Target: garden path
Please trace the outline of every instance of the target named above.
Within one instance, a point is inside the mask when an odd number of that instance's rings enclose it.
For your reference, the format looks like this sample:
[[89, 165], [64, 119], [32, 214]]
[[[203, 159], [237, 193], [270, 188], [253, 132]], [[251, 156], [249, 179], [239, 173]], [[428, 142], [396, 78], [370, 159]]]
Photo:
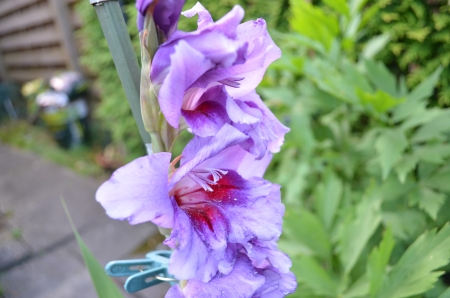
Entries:
[[[107, 217], [103, 209], [94, 199], [95, 192], [101, 182], [90, 178], [81, 176], [67, 169], [46, 161], [31, 153], [16, 150], [0, 143], [0, 297], [11, 298], [82, 298], [97, 297], [95, 292], [59, 198], [64, 197], [74, 222], [83, 239], [102, 265], [111, 260], [143, 257], [144, 252], [136, 253], [136, 249], [144, 243], [157, 248], [161, 247], [161, 239], [155, 226], [151, 224], [132, 226], [125, 222], [116, 221]], [[156, 298], [163, 297], [168, 288], [164, 283], [133, 295], [126, 293], [124, 297], [147, 297]], [[124, 280], [116, 280], [117, 285], [122, 289]]]

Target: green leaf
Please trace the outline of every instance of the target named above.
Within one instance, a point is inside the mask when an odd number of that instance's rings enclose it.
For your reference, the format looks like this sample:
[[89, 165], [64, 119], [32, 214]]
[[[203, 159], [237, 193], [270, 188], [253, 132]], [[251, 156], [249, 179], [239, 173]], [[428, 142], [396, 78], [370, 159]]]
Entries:
[[378, 153], [382, 170], [382, 178], [385, 179], [387, 178], [391, 170], [401, 158], [404, 151], [408, 146], [408, 142], [404, 134], [400, 130], [390, 129], [382, 132], [377, 139], [375, 143], [375, 147]]
[[353, 220], [344, 224], [338, 244], [337, 251], [340, 256], [340, 260], [343, 267], [344, 273], [349, 273], [360, 256], [368, 241], [379, 225], [381, 221], [381, 213], [380, 209], [381, 203], [381, 199], [375, 190], [371, 190], [370, 193], [366, 194], [356, 207], [356, 214]]
[[374, 297], [379, 298], [402, 298], [420, 294], [432, 288], [438, 277], [444, 273], [443, 271], [434, 271], [448, 264], [450, 259], [450, 227], [447, 223], [440, 231], [436, 233], [436, 229], [423, 233], [406, 251], [384, 280], [380, 289]]
[[374, 37], [368, 41], [367, 42], [364, 47], [361, 54], [361, 57], [365, 59], [371, 59], [375, 57], [381, 50], [383, 50], [391, 38], [389, 34], [385, 33]]
[[383, 234], [383, 238], [379, 246], [374, 248], [370, 254], [367, 265], [367, 272], [370, 282], [370, 294], [372, 298], [379, 290], [383, 282], [383, 278], [385, 278], [386, 268], [388, 264], [395, 242], [393, 237], [392, 230], [388, 227]]
[[365, 92], [357, 87], [356, 92], [362, 104], [368, 105], [374, 108], [377, 112], [381, 113], [385, 112], [404, 101], [404, 98], [396, 98], [385, 92], [379, 89], [374, 93], [369, 93]]
[[367, 59], [363, 61], [369, 78], [376, 87], [386, 92], [392, 96], [397, 96], [396, 81], [395, 76], [391, 73], [389, 71], [384, 64], [380, 62], [376, 62], [372, 60]]
[[426, 215], [422, 212], [412, 209], [400, 211], [390, 212], [383, 212], [382, 216], [383, 218], [383, 224], [392, 228], [392, 231], [396, 239], [401, 239], [407, 241], [413, 239], [419, 235], [426, 227], [427, 223], [426, 219]]
[[342, 296], [342, 298], [358, 298], [365, 297], [369, 294], [369, 290], [370, 284], [366, 274], [364, 274], [353, 283], [349, 288]]
[[60, 198], [65, 211], [67, 217], [69, 221], [78, 244], [80, 250], [87, 268], [91, 276], [91, 278], [99, 298], [123, 298], [122, 294], [115, 284], [105, 272], [103, 267], [99, 263], [95, 257], [90, 251], [79, 234], [73, 222], [68, 209], [63, 198]]
[[303, 284], [313, 291], [313, 293], [317, 295], [324, 295], [334, 297], [336, 297], [338, 285], [337, 281], [333, 279], [330, 275], [315, 259], [311, 257], [304, 256], [300, 258], [293, 258], [293, 264], [291, 270], [295, 275], [299, 284], [299, 285]]
[[413, 170], [416, 166], [418, 162], [418, 157], [414, 155], [404, 155], [400, 162], [397, 164], [395, 168], [399, 181], [403, 184], [405, 183], [407, 174]]
[[324, 3], [329, 7], [333, 9], [339, 13], [344, 15], [347, 16], [349, 15], [349, 9], [346, 0], [324, 0]]
[[441, 207], [444, 203], [446, 199], [446, 195], [437, 192], [431, 189], [426, 187], [422, 187], [422, 197], [420, 201], [419, 202], [419, 207], [427, 213], [433, 220], [437, 220], [437, 215]]
[[291, 240], [301, 244], [310, 249], [312, 253], [325, 259], [329, 259], [331, 254], [331, 245], [326, 231], [323, 225], [317, 216], [305, 209], [293, 208], [287, 208], [284, 218], [283, 225], [283, 238], [288, 241]]
[[429, 163], [436, 164], [440, 164], [444, 163], [444, 159], [450, 156], [450, 145], [444, 144], [437, 144], [435, 145], [428, 145], [417, 147], [414, 151], [414, 155], [418, 157], [421, 160]]
[[435, 139], [439, 139], [439, 140], [444, 138], [444, 133], [450, 131], [450, 111], [446, 111], [436, 118], [430, 121], [424, 125], [419, 128], [414, 134], [412, 138], [412, 142], [421, 142]]
[[439, 66], [434, 72], [423, 81], [413, 90], [408, 94], [405, 103], [396, 107], [393, 112], [393, 119], [395, 122], [403, 120], [417, 111], [417, 108], [420, 108], [422, 103], [429, 97], [433, 94], [434, 88], [438, 81], [443, 68]]
[[332, 171], [326, 173], [323, 182], [318, 185], [316, 189], [315, 195], [317, 212], [323, 223], [323, 224], [328, 231], [332, 226], [341, 198], [343, 190], [343, 185], [341, 181]]
[[430, 177], [428, 177], [422, 181], [423, 184], [432, 188], [438, 190], [445, 192], [450, 192], [450, 168], [446, 167], [441, 169]]
[[450, 298], [450, 286], [449, 289], [448, 287], [446, 291], [445, 289], [445, 293], [444, 291], [438, 298]]
[[339, 25], [336, 16], [329, 14], [325, 14], [323, 10], [318, 7], [315, 7], [306, 1], [300, 0], [291, 0], [291, 5], [292, 17], [290, 21], [290, 24], [294, 30], [303, 35], [312, 39], [320, 42], [326, 49], [330, 49], [332, 41], [337, 37], [339, 30]]

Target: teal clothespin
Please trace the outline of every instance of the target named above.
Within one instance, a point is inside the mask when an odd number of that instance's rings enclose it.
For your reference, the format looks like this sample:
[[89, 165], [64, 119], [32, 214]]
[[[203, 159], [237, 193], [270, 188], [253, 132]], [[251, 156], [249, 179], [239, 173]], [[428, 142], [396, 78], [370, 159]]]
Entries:
[[105, 268], [107, 274], [111, 276], [129, 276], [124, 286], [125, 290], [130, 293], [133, 293], [138, 291], [158, 284], [164, 282], [170, 282], [173, 286], [177, 281], [168, 271], [168, 264], [172, 251], [154, 251], [146, 254], [146, 259], [113, 261], [108, 263]]

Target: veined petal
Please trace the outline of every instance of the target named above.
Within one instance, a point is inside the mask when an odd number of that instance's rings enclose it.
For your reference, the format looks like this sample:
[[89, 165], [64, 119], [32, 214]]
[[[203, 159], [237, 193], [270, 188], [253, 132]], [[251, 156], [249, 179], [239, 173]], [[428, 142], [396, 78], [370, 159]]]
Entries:
[[260, 274], [265, 277], [265, 282], [254, 294], [251, 298], [277, 298], [284, 297], [296, 291], [297, 285], [296, 279], [295, 275], [291, 272], [280, 272], [278, 269], [271, 266], [268, 266], [263, 269], [256, 269]]
[[270, 152], [275, 153], [280, 151], [280, 147], [284, 142], [284, 135], [291, 130], [282, 124], [264, 103], [256, 92], [252, 91], [239, 99], [247, 103], [252, 104], [263, 112], [265, 118], [262, 122], [264, 123], [266, 130], [265, 134], [266, 134], [269, 141], [268, 148]]
[[[215, 243], [215, 250], [206, 242], [201, 239], [201, 235], [193, 224], [188, 214], [181, 209], [177, 207], [175, 224], [170, 236], [163, 242], [174, 250], [170, 259], [169, 270], [175, 277], [182, 280], [186, 280], [194, 278], [207, 282], [216, 275], [219, 267], [219, 263], [226, 262], [226, 241], [224, 235], [218, 235]], [[204, 222], [208, 220], [202, 214], [199, 219], [195, 221], [197, 226], [201, 226], [202, 224], [211, 225], [215, 232], [220, 233], [226, 232], [226, 225], [219, 222]], [[235, 260], [229, 260], [232, 262]]]
[[[257, 192], [255, 187], [249, 188], [248, 191], [256, 192], [260, 197], [255, 200], [253, 204], [237, 205], [232, 208], [227, 208], [226, 213], [230, 226], [229, 241], [233, 243], [245, 243], [252, 240], [268, 241], [276, 239], [280, 236], [282, 228], [282, 217], [284, 213], [284, 207], [281, 203], [280, 198], [279, 186], [273, 185], [269, 182], [265, 180], [257, 178], [253, 178], [248, 180], [255, 184], [259, 184]], [[247, 194], [248, 199], [251, 194]]]
[[168, 168], [170, 161], [171, 153], [157, 153], [152, 155], [141, 157], [122, 167], [115, 171], [109, 180], [102, 184], [97, 191], [96, 196], [97, 201], [104, 207], [109, 217], [122, 220], [127, 219], [132, 224], [136, 224], [149, 221], [166, 228], [172, 228], [174, 215], [172, 204], [168, 195]]
[[182, 15], [186, 17], [190, 18], [196, 15], [197, 13], [198, 17], [198, 22], [197, 20], [198, 26], [198, 30], [202, 30], [213, 24], [214, 22], [209, 12], [199, 3], [201, 2], [197, 2], [192, 8], [186, 11], [182, 12]]
[[183, 151], [182, 156], [181, 165], [171, 178], [170, 183], [173, 186], [190, 171], [204, 161], [215, 156], [225, 149], [240, 143], [248, 138], [248, 137], [233, 127], [227, 124], [225, 124], [217, 133], [214, 137], [203, 138], [195, 137], [189, 142]]
[[177, 129], [180, 116], [184, 92], [192, 83], [206, 71], [215, 65], [201, 53], [190, 46], [189, 44], [182, 40], [175, 47], [175, 51], [170, 57], [170, 69], [161, 86], [158, 96], [158, 100], [160, 104], [161, 110], [165, 116], [169, 124]]
[[193, 134], [202, 137], [206, 137], [213, 136], [222, 128], [224, 124], [230, 121], [227, 114], [225, 107], [220, 104], [216, 102], [209, 101], [201, 104], [194, 110], [182, 110], [182, 114], [184, 117], [186, 122], [191, 129]]
[[165, 243], [175, 250], [172, 256], [171, 271], [180, 279], [197, 279], [206, 282], [218, 271], [225, 275], [234, 260], [233, 256], [238, 252], [238, 246], [233, 247], [229, 245], [245, 245], [254, 240], [272, 240], [279, 237], [281, 230], [282, 215], [285, 209], [279, 202], [279, 188], [260, 178], [244, 179], [233, 170], [221, 170], [219, 174], [207, 169], [203, 172], [197, 172], [202, 169], [196, 168], [189, 174], [196, 173], [203, 175], [206, 186], [188, 176], [179, 181], [171, 192], [179, 209], [177, 213], [174, 228], [170, 237]]
[[246, 298], [253, 297], [255, 292], [265, 284], [265, 278], [256, 271], [247, 256], [243, 254], [239, 254], [233, 269], [228, 275], [217, 274], [211, 281], [207, 283], [197, 280], [189, 280], [183, 290], [177, 285], [171, 288], [166, 295], [166, 298], [210, 298], [221, 297]]

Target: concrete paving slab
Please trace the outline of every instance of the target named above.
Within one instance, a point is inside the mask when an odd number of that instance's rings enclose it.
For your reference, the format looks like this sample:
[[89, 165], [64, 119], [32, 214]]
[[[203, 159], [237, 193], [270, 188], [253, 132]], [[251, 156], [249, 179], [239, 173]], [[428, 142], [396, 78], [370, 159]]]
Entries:
[[22, 230], [23, 238], [36, 250], [45, 249], [50, 243], [55, 243], [63, 238], [72, 234], [72, 232], [61, 203], [61, 196], [65, 199], [67, 205], [77, 227], [81, 229], [84, 225], [89, 224], [102, 215], [107, 218], [102, 207], [95, 200], [95, 193], [100, 183], [94, 180], [79, 176], [68, 170], [48, 162], [38, 160], [32, 163], [36, 165], [27, 170], [20, 171], [13, 175], [0, 178], [0, 207], [11, 214], [9, 220], [13, 225]]
[[[163, 248], [157, 235], [157, 228], [150, 223], [132, 226], [125, 222], [113, 220], [107, 217], [104, 210], [95, 200], [95, 191], [101, 182], [77, 175], [69, 170], [43, 160], [33, 154], [14, 150], [0, 144], [0, 211], [8, 214], [8, 228], [0, 229], [0, 285], [3, 289], [6, 298], [83, 297], [96, 297], [88, 272], [85, 268], [74, 237], [59, 198], [63, 195], [74, 222], [83, 238], [101, 264], [106, 264], [109, 260], [139, 258], [136, 254], [131, 254], [143, 243], [147, 242], [151, 243], [150, 247]], [[162, 284], [132, 295], [127, 293], [125, 297], [149, 297], [156, 298], [163, 297], [170, 285]], [[1, 267], [2, 262], [6, 262], [17, 261], [14, 267], [2, 272]], [[13, 227], [20, 235], [20, 239], [15, 239], [10, 232]], [[124, 278], [116, 282], [119, 288], [123, 288]]]
[[0, 281], [1, 282], [5, 297], [10, 298], [41, 297], [54, 298], [96, 297], [95, 290], [90, 281], [89, 276], [84, 266], [77, 260], [71, 257], [68, 251], [64, 249], [58, 249], [50, 254], [46, 254], [16, 267], [0, 276]]

